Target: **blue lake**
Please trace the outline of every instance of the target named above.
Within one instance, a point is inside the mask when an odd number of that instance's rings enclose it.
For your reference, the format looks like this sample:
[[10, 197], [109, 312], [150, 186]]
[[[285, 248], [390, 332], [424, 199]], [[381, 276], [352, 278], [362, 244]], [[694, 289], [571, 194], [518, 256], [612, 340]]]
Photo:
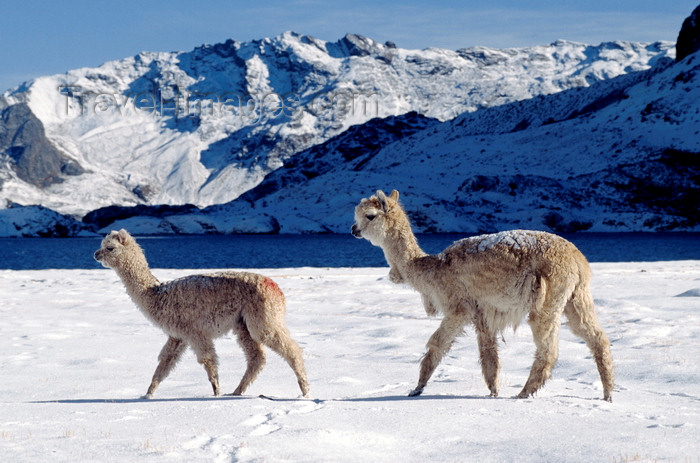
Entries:
[[[152, 268], [272, 268], [295, 267], [376, 267], [387, 266], [382, 251], [364, 240], [360, 240], [348, 235], [213, 235], [137, 237]], [[564, 236], [577, 245], [591, 262], [624, 262], [641, 261], [700, 260], [700, 233], [579, 233]], [[99, 248], [101, 239], [97, 238], [0, 238], [0, 269], [47, 269], [102, 268], [91, 256]], [[419, 242], [426, 252], [435, 253], [466, 235], [443, 234], [418, 235]]]

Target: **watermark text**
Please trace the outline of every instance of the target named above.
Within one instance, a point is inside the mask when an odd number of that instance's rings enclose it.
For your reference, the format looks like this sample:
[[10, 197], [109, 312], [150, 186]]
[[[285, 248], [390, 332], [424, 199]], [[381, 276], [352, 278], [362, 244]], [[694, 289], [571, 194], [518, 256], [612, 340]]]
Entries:
[[257, 94], [241, 94], [234, 92], [215, 93], [211, 92], [183, 91], [154, 89], [144, 92], [116, 93], [87, 91], [83, 87], [66, 85], [57, 88], [63, 97], [63, 110], [67, 117], [111, 115], [127, 116], [144, 115], [159, 117], [188, 118], [205, 117], [239, 118], [243, 123], [253, 123], [283, 118], [292, 121], [301, 119], [306, 112], [323, 119], [341, 120], [351, 117], [358, 117], [365, 119], [380, 116], [381, 99], [377, 93], [360, 93], [347, 90], [340, 90], [307, 98], [292, 94], [283, 95], [273, 92]]

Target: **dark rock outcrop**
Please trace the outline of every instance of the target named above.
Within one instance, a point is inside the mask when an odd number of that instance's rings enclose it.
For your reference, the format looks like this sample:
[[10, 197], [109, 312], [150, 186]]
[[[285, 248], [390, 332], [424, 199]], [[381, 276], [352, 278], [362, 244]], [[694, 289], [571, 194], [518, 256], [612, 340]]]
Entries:
[[260, 184], [238, 197], [242, 201], [247, 201], [252, 203], [289, 185], [299, 185], [344, 165], [352, 165], [351, 170], [360, 170], [385, 145], [413, 134], [438, 123], [436, 119], [428, 118], [413, 111], [403, 115], [384, 118], [375, 118], [364, 124], [352, 126], [342, 133], [322, 143], [299, 153], [287, 161], [282, 167], [268, 174]]
[[362, 56], [379, 55], [382, 51], [382, 47], [371, 39], [357, 34], [346, 34], [344, 37], [336, 42], [328, 43], [326, 47], [329, 55], [338, 58], [354, 56]]
[[678, 36], [676, 47], [676, 60], [680, 61], [686, 57], [700, 50], [700, 4], [684, 21]]
[[46, 137], [44, 127], [42, 123], [25, 103], [20, 103], [5, 108], [0, 115], [0, 153], [9, 157], [13, 168], [19, 178], [41, 188], [63, 181], [63, 177], [70, 175], [80, 175], [85, 171], [79, 164], [62, 154]]
[[9, 207], [0, 210], [0, 236], [7, 237], [69, 237], [78, 236], [85, 231], [84, 224], [72, 217], [63, 215], [42, 206], [35, 205], [31, 206], [23, 206], [9, 203]]
[[140, 205], [131, 207], [125, 206], [108, 206], [92, 211], [84, 216], [82, 220], [85, 224], [94, 226], [98, 229], [105, 227], [118, 220], [122, 220], [137, 216], [153, 217], [157, 217], [161, 218], [167, 216], [193, 213], [199, 211], [197, 207], [190, 204], [184, 205], [154, 205], [156, 206]]

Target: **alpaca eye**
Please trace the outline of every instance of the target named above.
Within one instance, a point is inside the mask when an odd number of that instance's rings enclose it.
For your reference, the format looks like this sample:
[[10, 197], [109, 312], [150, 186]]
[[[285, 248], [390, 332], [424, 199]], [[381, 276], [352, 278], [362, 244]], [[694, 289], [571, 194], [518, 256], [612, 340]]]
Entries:
[[367, 217], [366, 218], [370, 221], [374, 220], [376, 218], [376, 214], [369, 214], [365, 216]]
[[110, 252], [114, 251], [115, 247], [111, 246], [109, 246], [105, 248], [108, 252]]

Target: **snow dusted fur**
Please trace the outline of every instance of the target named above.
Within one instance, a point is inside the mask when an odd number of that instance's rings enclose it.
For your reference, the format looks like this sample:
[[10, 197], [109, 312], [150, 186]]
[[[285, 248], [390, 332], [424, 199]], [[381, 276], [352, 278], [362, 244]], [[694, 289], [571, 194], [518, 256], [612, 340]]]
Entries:
[[284, 322], [286, 307], [283, 293], [272, 279], [254, 273], [238, 272], [192, 275], [161, 284], [150, 271], [144, 253], [134, 239], [123, 229], [118, 232], [113, 231], [103, 239], [100, 249], [93, 256], [105, 267], [113, 268], [122, 280], [130, 297], [149, 320], [164, 330], [169, 338], [158, 356], [159, 361], [145, 398], [152, 398], [157, 387], [168, 375], [188, 345], [192, 347], [199, 363], [204, 366], [215, 395], [221, 395], [218, 380], [218, 360], [212, 340], [234, 330], [247, 361], [247, 369], [233, 395], [241, 395], [255, 379], [265, 364], [264, 344], [284, 358], [294, 371], [303, 395], [308, 396], [308, 385], [300, 348], [291, 338]]
[[558, 355], [558, 337], [561, 313], [566, 314], [572, 332], [584, 340], [593, 354], [603, 386], [605, 400], [610, 401], [613, 387], [613, 369], [609, 340], [598, 322], [590, 289], [591, 272], [586, 259], [572, 243], [558, 236], [544, 232], [520, 230], [497, 233], [459, 240], [437, 255], [429, 255], [421, 250], [413, 233], [407, 216], [398, 202], [399, 193], [394, 190], [388, 198], [381, 190], [368, 199], [363, 199], [355, 210], [354, 236], [367, 239], [375, 246], [381, 247], [390, 266], [390, 280], [395, 283], [407, 283], [421, 294], [426, 312], [431, 316], [441, 312], [444, 316], [440, 326], [427, 342], [427, 352], [422, 361], [417, 387], [408, 395], [415, 396], [421, 394], [435, 369], [465, 325], [472, 324], [476, 330], [483, 376], [492, 396], [498, 396], [498, 376], [500, 368], [497, 339], [508, 326], [515, 329], [527, 315], [536, 346], [535, 358], [528, 378], [518, 398], [531, 397], [549, 379]]

